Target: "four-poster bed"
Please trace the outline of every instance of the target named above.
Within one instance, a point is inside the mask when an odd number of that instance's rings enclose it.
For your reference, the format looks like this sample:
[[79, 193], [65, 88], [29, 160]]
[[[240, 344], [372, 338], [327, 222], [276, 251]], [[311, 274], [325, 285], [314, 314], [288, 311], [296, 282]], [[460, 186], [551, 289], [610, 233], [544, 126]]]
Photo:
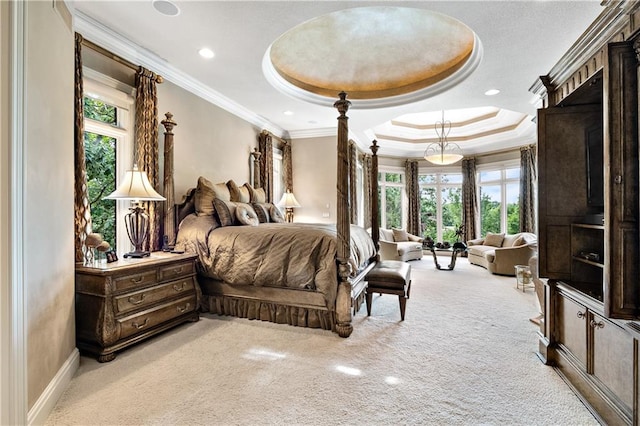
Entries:
[[[337, 138], [337, 224], [332, 225], [290, 223], [261, 223], [257, 226], [223, 226], [221, 217], [198, 215], [198, 193], [203, 194], [206, 179], [200, 178], [198, 188], [191, 188], [174, 210], [178, 249], [199, 253], [198, 280], [202, 290], [202, 309], [214, 313], [331, 330], [346, 338], [353, 332], [352, 317], [364, 300], [365, 276], [377, 263], [378, 235], [377, 170], [377, 146], [374, 140], [371, 173], [372, 223], [371, 236], [362, 228], [350, 223], [350, 188], [354, 188], [349, 182], [348, 110], [351, 103], [346, 98], [346, 93], [342, 92], [334, 105], [339, 112]], [[222, 211], [229, 207], [243, 209], [242, 202], [237, 203], [225, 198], [223, 189], [217, 188], [214, 203]], [[254, 168], [254, 186], [260, 187], [259, 172]], [[172, 130], [176, 123], [170, 120], [168, 132], [173, 139]], [[252, 153], [255, 168], [259, 155]], [[174, 180], [165, 177], [165, 181], [172, 185]], [[171, 166], [164, 173], [173, 174]]]

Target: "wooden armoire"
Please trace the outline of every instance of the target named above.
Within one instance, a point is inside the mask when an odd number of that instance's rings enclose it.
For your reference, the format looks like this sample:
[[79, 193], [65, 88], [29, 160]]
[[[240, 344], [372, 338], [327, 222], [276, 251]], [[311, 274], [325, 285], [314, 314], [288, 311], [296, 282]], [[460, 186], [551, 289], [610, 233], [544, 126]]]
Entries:
[[544, 319], [540, 325], [538, 354], [545, 364], [553, 365], [600, 421], [606, 424], [640, 424], [640, 281], [639, 217], [640, 211], [638, 121], [640, 58], [640, 3], [633, 1], [603, 2], [603, 12], [547, 75], [540, 78], [530, 90], [542, 97], [543, 107], [538, 112], [538, 192], [539, 274], [544, 284]]

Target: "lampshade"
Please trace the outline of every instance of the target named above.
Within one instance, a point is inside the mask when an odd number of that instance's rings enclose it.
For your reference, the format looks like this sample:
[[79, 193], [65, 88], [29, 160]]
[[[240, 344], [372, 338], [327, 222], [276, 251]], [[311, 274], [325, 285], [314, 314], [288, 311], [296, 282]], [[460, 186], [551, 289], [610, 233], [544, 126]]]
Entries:
[[150, 182], [145, 172], [138, 170], [137, 165], [134, 165], [132, 170], [127, 171], [123, 180], [117, 189], [104, 199], [128, 200], [149, 201], [162, 201], [166, 199], [156, 192]]
[[439, 140], [438, 142], [429, 144], [424, 153], [424, 158], [431, 163], [438, 165], [447, 165], [455, 163], [463, 158], [462, 152], [458, 145], [447, 141], [447, 137], [451, 129], [451, 122], [444, 119], [444, 111], [442, 111], [442, 120], [435, 123], [434, 127]]
[[301, 207], [294, 195], [294, 194], [287, 190], [283, 195], [281, 199], [278, 204], [279, 207], [290, 208], [297, 208]]

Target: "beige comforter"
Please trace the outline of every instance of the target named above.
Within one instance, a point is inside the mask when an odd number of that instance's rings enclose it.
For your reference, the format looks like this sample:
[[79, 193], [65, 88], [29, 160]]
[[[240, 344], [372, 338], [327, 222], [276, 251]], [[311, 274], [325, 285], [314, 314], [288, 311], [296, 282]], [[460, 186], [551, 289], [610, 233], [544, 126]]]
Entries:
[[[208, 277], [234, 285], [248, 285], [292, 288], [322, 293], [329, 307], [335, 303], [337, 284], [336, 252], [337, 242], [335, 224], [266, 223], [255, 226], [233, 226], [219, 227], [212, 217], [191, 215], [182, 222], [177, 237], [177, 248], [198, 253], [200, 261], [200, 273]], [[351, 256], [350, 261], [354, 275], [366, 265], [376, 252], [372, 239], [363, 228], [351, 225]]]

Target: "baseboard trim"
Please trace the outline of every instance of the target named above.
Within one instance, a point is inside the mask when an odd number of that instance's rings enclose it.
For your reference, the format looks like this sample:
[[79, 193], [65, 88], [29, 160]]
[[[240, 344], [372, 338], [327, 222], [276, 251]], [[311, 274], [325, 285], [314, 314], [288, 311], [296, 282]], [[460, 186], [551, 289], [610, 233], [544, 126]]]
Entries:
[[61, 395], [67, 388], [71, 380], [79, 366], [80, 357], [78, 348], [75, 348], [70, 355], [35, 403], [33, 407], [29, 410], [27, 420], [29, 425], [43, 425], [52, 411]]

